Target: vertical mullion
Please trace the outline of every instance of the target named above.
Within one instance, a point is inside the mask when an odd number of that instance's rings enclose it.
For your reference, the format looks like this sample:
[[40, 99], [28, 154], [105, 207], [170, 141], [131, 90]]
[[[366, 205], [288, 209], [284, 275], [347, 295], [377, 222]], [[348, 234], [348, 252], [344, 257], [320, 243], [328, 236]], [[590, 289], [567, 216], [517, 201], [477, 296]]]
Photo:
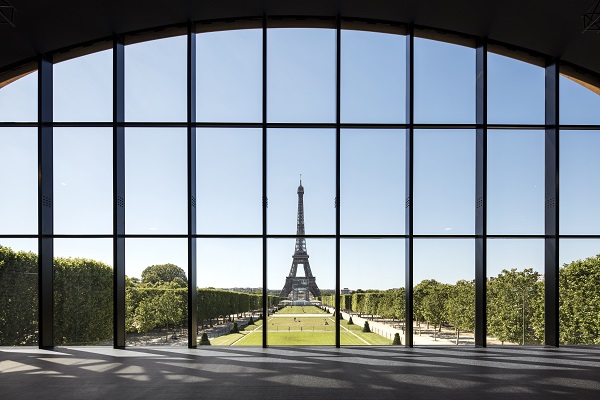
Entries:
[[194, 25], [190, 23], [188, 26], [187, 37], [187, 183], [188, 197], [187, 201], [188, 211], [188, 234], [187, 238], [188, 242], [188, 348], [197, 348], [197, 285], [196, 281], [197, 275], [197, 239], [193, 236], [197, 233], [196, 226], [196, 130], [195, 124], [196, 120], [196, 35], [194, 31]]
[[552, 60], [546, 63], [545, 72], [545, 198], [545, 269], [544, 273], [545, 291], [545, 345], [559, 347], [559, 288], [558, 284], [559, 264], [559, 249], [558, 245], [559, 221], [559, 123], [559, 105], [558, 101], [559, 91], [559, 65], [558, 60]]
[[408, 29], [406, 48], [406, 117], [407, 121], [406, 140], [406, 191], [405, 214], [405, 233], [407, 237], [405, 241], [405, 345], [409, 347], [413, 347], [413, 255], [414, 246], [413, 213], [413, 208], [414, 144], [414, 29], [411, 24]]
[[266, 322], [268, 318], [268, 302], [267, 279], [267, 211], [268, 204], [267, 191], [267, 20], [266, 15], [263, 15], [263, 19], [262, 34], [263, 32], [262, 55], [262, 195], [263, 199], [262, 206], [262, 250], [263, 256], [262, 281], [263, 291], [262, 295], [263, 325], [263, 330], [262, 345], [264, 349], [268, 346], [267, 337], [268, 324]]
[[340, 346], [340, 318], [341, 320], [340, 293], [341, 289], [340, 284], [340, 212], [340, 198], [341, 186], [340, 182], [341, 172], [341, 131], [340, 127], [341, 119], [341, 19], [338, 15], [336, 25], [336, 197], [335, 201], [336, 209], [336, 232], [335, 245], [336, 249], [335, 282], [335, 344], [338, 349]]
[[125, 134], [124, 130], [125, 114], [125, 96], [124, 81], [125, 77], [124, 58], [124, 46], [122, 38], [116, 38], [113, 43], [113, 261], [114, 265], [113, 272], [113, 296], [114, 334], [113, 339], [115, 348], [124, 348], [126, 343], [125, 332], [125, 311], [126, 307], [125, 300], [125, 178]]
[[487, 232], [486, 223], [487, 201], [486, 197], [487, 185], [487, 42], [481, 38], [476, 49], [476, 121], [477, 125], [476, 134], [476, 186], [475, 229], [476, 238], [475, 243], [475, 346], [482, 347], [486, 346], [487, 325], [486, 304], [487, 252]]
[[40, 56], [38, 63], [38, 224], [38, 247], [39, 254], [38, 258], [39, 310], [39, 348], [53, 348], [54, 303], [53, 284], [53, 169], [53, 62], [44, 56]]

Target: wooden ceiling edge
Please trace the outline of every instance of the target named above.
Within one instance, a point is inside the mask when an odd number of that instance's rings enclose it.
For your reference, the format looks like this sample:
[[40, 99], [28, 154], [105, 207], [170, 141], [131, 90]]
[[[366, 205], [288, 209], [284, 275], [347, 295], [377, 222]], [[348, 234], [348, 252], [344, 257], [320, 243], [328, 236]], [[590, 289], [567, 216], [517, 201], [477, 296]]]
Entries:
[[32, 73], [37, 71], [37, 63], [33, 62], [28, 63], [0, 74], [0, 89], [1, 89], [18, 80]]

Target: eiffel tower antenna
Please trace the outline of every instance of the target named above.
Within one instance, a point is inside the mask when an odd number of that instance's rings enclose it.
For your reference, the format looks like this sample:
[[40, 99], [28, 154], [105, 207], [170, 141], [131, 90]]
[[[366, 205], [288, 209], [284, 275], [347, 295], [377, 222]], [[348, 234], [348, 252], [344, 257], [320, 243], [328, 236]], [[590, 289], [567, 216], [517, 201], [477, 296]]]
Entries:
[[[308, 290], [315, 297], [320, 296], [320, 291], [316, 283], [316, 279], [312, 274], [308, 259], [309, 257], [306, 247], [304, 219], [304, 209], [303, 205], [304, 187], [303, 189], [300, 173], [300, 184], [297, 191], [298, 196], [297, 235], [294, 253], [292, 257], [292, 264], [284, 286], [279, 297], [287, 297], [295, 289]], [[297, 278], [297, 269], [299, 264], [303, 265], [305, 276], [304, 278]]]

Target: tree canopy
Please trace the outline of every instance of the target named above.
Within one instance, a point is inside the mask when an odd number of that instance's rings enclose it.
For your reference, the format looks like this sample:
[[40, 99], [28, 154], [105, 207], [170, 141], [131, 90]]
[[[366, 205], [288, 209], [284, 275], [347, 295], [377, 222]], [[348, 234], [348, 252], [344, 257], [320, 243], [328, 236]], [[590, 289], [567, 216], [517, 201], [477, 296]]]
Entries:
[[176, 265], [172, 264], [161, 264], [157, 265], [151, 265], [143, 270], [141, 282], [148, 284], [161, 284], [171, 282], [175, 283], [179, 287], [187, 287], [187, 278], [184, 270]]

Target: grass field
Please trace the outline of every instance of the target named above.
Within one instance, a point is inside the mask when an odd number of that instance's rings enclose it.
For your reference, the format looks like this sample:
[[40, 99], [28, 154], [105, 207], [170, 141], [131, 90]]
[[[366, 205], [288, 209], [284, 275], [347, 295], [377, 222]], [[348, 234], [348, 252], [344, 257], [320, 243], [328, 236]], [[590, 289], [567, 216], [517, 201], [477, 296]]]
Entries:
[[[212, 339], [211, 342], [212, 345], [221, 346], [227, 346], [236, 345], [241, 346], [245, 345], [256, 346], [254, 345], [262, 346], [262, 334], [255, 334], [252, 336], [258, 338], [259, 342], [258, 344], [247, 344], [245, 340], [244, 341], [240, 340], [251, 334], [257, 328], [261, 333], [263, 320], [259, 320], [253, 325], [248, 325], [243, 332], [225, 335]], [[236, 343], [239, 339], [240, 343]]]
[[[270, 317], [267, 323], [268, 329], [267, 338], [269, 345], [277, 346], [292, 345], [335, 345], [335, 319], [326, 313], [321, 317], [286, 316], [278, 313], [274, 316]], [[355, 325], [347, 325], [347, 321], [341, 320], [340, 340], [342, 345], [390, 345], [392, 341], [375, 333], [362, 333], [362, 327]], [[225, 335], [211, 340], [212, 345], [223, 346], [262, 346], [262, 321], [258, 321], [257, 325], [248, 327], [242, 333]], [[306, 314], [317, 314], [315, 310], [305, 307]], [[316, 307], [313, 307], [318, 311], [322, 311]]]
[[326, 312], [319, 308], [315, 306], [288, 306], [276, 312], [279, 314], [327, 314]]

